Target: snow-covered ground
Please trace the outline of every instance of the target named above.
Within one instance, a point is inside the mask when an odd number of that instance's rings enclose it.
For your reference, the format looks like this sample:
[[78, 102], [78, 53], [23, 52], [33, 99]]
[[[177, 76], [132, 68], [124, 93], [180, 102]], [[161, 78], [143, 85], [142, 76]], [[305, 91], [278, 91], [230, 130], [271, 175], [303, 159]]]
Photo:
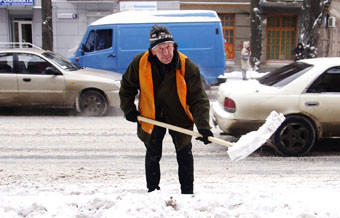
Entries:
[[[68, 116], [0, 116], [0, 217], [8, 218], [15, 217], [73, 217], [77, 218], [118, 217], [254, 217], [282, 217], [317, 218], [340, 217], [340, 210], [338, 206], [340, 199], [339, 164], [340, 158], [339, 153], [312, 153], [308, 156], [297, 158], [283, 158], [278, 156], [271, 150], [261, 149], [242, 161], [232, 162], [228, 157], [226, 148], [219, 145], [205, 145], [193, 139], [193, 149], [195, 164], [195, 190], [193, 195], [181, 195], [178, 182], [175, 153], [170, 137], [166, 136], [161, 163], [161, 191], [146, 193], [144, 170], [144, 145], [137, 139], [135, 125], [124, 120], [119, 112], [109, 117], [91, 118]], [[220, 131], [214, 127], [214, 135], [223, 139], [232, 140], [232, 138], [219, 135]]]

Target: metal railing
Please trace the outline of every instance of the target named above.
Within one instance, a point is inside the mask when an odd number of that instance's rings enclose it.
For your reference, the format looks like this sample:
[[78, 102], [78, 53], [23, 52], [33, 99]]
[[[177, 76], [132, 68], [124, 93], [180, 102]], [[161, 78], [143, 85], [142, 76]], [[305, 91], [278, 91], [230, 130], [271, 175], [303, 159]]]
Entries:
[[25, 42], [0, 42], [0, 49], [17, 48], [30, 48], [43, 49], [31, 43]]

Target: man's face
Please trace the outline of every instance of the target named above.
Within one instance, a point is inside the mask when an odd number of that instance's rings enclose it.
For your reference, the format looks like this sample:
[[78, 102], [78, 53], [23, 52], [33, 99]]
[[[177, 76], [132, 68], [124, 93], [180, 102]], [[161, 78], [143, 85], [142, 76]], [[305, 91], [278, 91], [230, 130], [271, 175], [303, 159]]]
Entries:
[[174, 52], [174, 44], [173, 42], [169, 42], [167, 43], [163, 43], [158, 45], [153, 48], [152, 49], [152, 54], [157, 56], [157, 57], [161, 63], [166, 64], [172, 63], [171, 62], [173, 58]]

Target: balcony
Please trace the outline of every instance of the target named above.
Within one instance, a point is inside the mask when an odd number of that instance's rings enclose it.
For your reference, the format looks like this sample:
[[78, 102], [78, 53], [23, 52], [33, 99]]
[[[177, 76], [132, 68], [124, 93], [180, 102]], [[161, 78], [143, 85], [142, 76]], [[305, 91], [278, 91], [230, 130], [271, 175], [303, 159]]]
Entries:
[[262, 13], [273, 14], [278, 13], [293, 14], [297, 14], [301, 12], [301, 8], [303, 3], [303, 0], [264, 0], [259, 4], [261, 5]]

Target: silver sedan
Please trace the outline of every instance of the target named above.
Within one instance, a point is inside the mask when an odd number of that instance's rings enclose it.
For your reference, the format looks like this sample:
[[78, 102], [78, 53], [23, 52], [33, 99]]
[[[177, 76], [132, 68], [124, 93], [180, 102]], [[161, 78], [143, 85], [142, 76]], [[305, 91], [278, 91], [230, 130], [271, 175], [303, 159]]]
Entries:
[[283, 114], [287, 117], [284, 122], [273, 135], [270, 142], [279, 154], [286, 156], [299, 156], [304, 154], [310, 150], [318, 139], [323, 138], [340, 137], [340, 58], [316, 58], [314, 59], [307, 59], [296, 62], [269, 73], [255, 80], [241, 81], [229, 81], [219, 86], [218, 96], [218, 100], [213, 106], [213, 117], [215, 124], [219, 126], [225, 133], [232, 135], [241, 135], [254, 130], [263, 124], [267, 116], [274, 110]]
[[0, 107], [19, 107], [32, 106], [60, 108], [74, 108], [79, 112], [86, 116], [100, 116], [106, 114], [109, 107], [118, 106], [120, 102], [118, 93], [120, 85], [121, 75], [113, 72], [79, 67], [73, 64], [66, 58], [52, 52], [33, 48], [24, 48], [20, 49], [6, 49], [0, 50]]

